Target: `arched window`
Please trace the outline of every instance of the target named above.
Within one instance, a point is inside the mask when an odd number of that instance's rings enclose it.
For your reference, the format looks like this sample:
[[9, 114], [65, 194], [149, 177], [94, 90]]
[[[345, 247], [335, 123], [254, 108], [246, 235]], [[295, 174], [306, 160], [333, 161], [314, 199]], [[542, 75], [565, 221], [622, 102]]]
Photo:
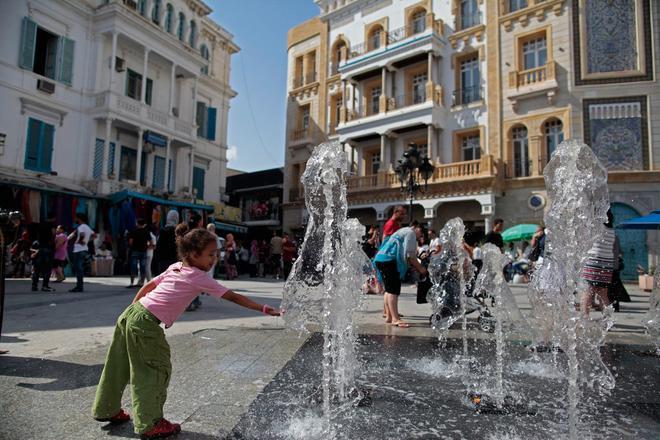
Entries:
[[528, 140], [528, 135], [527, 128], [523, 126], [517, 126], [512, 129], [512, 143], [514, 159], [514, 177], [525, 177], [530, 175]]
[[[200, 55], [205, 59], [208, 61], [210, 58], [210, 54], [209, 50], [205, 44], [200, 45]], [[209, 70], [208, 65], [206, 65], [201, 69], [201, 73], [207, 75]]]
[[172, 33], [173, 31], [174, 10], [172, 5], [168, 3], [166, 7], [165, 29], [167, 33]]
[[563, 126], [562, 122], [558, 119], [553, 118], [547, 121], [544, 125], [547, 158], [548, 162], [552, 156], [552, 155], [560, 143], [564, 141]]
[[373, 27], [369, 32], [368, 39], [368, 50], [375, 50], [381, 47], [382, 43], [383, 28], [379, 25]]
[[151, 17], [153, 22], [158, 25], [160, 24], [161, 4], [161, 0], [154, 0]]
[[195, 48], [197, 35], [196, 34], [196, 22], [192, 19], [190, 22], [189, 43], [192, 48]]
[[346, 42], [342, 39], [335, 41], [331, 55], [332, 59], [332, 65], [331, 74], [335, 74], [338, 73], [338, 68], [339, 64], [342, 60], [342, 52], [347, 50], [347, 46]]
[[420, 9], [412, 14], [411, 18], [410, 27], [410, 34], [415, 34], [420, 33], [424, 31], [426, 27], [426, 12], [424, 9]]
[[178, 24], [177, 33], [178, 38], [180, 41], [184, 41], [185, 21], [185, 16], [182, 11], [179, 14], [179, 20]]
[[460, 13], [460, 29], [466, 29], [475, 26], [479, 23], [479, 12], [476, 0], [461, 0], [460, 5], [461, 10]]

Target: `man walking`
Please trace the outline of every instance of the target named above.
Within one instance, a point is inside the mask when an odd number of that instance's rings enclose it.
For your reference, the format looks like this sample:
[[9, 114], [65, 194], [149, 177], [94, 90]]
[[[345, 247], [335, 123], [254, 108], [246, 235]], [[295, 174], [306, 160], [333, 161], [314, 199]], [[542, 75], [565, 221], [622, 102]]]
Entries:
[[91, 228], [86, 224], [87, 220], [87, 215], [79, 212], [76, 216], [76, 222], [78, 225], [75, 231], [68, 236], [68, 240], [75, 240], [74, 243], [72, 259], [73, 269], [76, 276], [76, 286], [68, 291], [70, 292], [83, 292], [84, 288], [83, 282], [84, 274], [84, 264], [88, 257], [88, 244], [93, 232]]
[[[151, 242], [151, 235], [149, 231], [146, 227], [146, 221], [143, 219], [137, 219], [137, 227], [128, 234], [128, 242], [130, 253], [130, 285], [126, 288], [140, 287], [144, 284], [146, 276], [146, 272], [147, 250]], [[134, 281], [137, 275], [138, 269], [139, 264], [140, 281], [138, 285], [134, 285]]]
[[33, 267], [32, 278], [32, 291], [38, 291], [39, 278], [43, 278], [41, 291], [52, 292], [56, 290], [48, 286], [53, 264], [54, 248], [54, 224], [50, 221], [39, 223], [39, 232], [38, 239], [32, 245], [30, 250], [32, 254]]
[[270, 248], [272, 264], [275, 271], [275, 278], [279, 279], [282, 273], [282, 267], [281, 260], [283, 239], [277, 234], [277, 231], [274, 231], [270, 243]]
[[493, 229], [485, 237], [484, 243], [491, 243], [495, 245], [499, 248], [501, 252], [503, 252], [504, 244], [503, 239], [501, 233], [504, 227], [504, 220], [500, 218], [494, 219]]

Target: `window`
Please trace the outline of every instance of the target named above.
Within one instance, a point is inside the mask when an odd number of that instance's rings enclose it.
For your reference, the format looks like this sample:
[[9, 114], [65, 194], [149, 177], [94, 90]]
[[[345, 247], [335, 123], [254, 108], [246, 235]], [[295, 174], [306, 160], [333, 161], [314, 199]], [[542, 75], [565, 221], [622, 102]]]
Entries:
[[380, 151], [377, 151], [370, 154], [370, 160], [368, 166], [368, 170], [369, 174], [373, 175], [377, 174], [380, 168], [381, 159], [380, 155]]
[[547, 65], [547, 52], [546, 37], [543, 36], [524, 42], [522, 50], [523, 60], [523, 70], [533, 69]]
[[26, 16], [22, 23], [21, 41], [19, 63], [19, 67], [68, 85], [72, 84], [74, 53], [74, 40], [59, 36], [40, 27]]
[[509, 8], [508, 12], [513, 12], [523, 8], [527, 7], [527, 0], [509, 0]]
[[189, 39], [189, 43], [192, 48], [196, 48], [196, 37], [197, 39], [196, 30], [196, 22], [192, 20], [191, 19], [190, 26]]
[[426, 13], [423, 9], [413, 14], [412, 19], [412, 34], [422, 33], [425, 29], [426, 25], [425, 21]]
[[168, 3], [166, 8], [165, 29], [166, 32], [171, 33], [173, 32], [173, 28], [174, 12], [173, 7], [172, 5]]
[[[126, 96], [127, 96], [136, 100], [141, 100], [142, 75], [128, 68], [127, 71]], [[152, 79], [147, 78], [145, 101], [147, 105], [151, 105], [152, 101], [153, 83]]]
[[460, 25], [461, 29], [465, 29], [479, 24], [479, 12], [476, 0], [461, 0], [460, 6], [461, 10]]
[[152, 9], [152, 22], [158, 25], [160, 24], [161, 4], [161, 0], [154, 0], [154, 3]]
[[193, 193], [196, 199], [204, 199], [205, 169], [197, 167], [193, 167], [193, 181], [192, 185], [193, 189]]
[[26, 148], [24, 168], [30, 170], [44, 172], [48, 172], [52, 171], [51, 164], [55, 130], [55, 126], [36, 119], [29, 118], [26, 142]]
[[547, 160], [549, 160], [559, 144], [564, 141], [563, 126], [561, 121], [557, 119], [552, 119], [544, 124], [545, 131], [546, 147], [547, 156]]
[[370, 107], [369, 105], [370, 114], [378, 114], [379, 112], [379, 101], [382, 91], [381, 87], [377, 86], [372, 88], [370, 94]]
[[147, 0], [138, 0], [138, 11], [140, 14], [141, 15], [145, 17], [147, 16], [147, 10], [146, 12], [147, 6]]
[[[208, 61], [210, 58], [210, 54], [209, 50], [206, 45], [202, 44], [200, 48], [200, 54], [202, 57]], [[206, 65], [201, 68], [201, 73], [205, 75], [208, 75], [209, 71], [209, 69], [208, 65]]]
[[180, 41], [184, 41], [185, 23], [185, 16], [181, 11], [179, 14], [179, 21], [177, 30], [177, 34], [178, 38]]
[[524, 127], [515, 127], [512, 131], [513, 150], [514, 158], [514, 177], [525, 177], [530, 175], [527, 129]]
[[480, 86], [480, 81], [479, 62], [478, 58], [475, 54], [474, 56], [461, 61], [460, 66], [460, 87], [459, 101], [457, 104], [462, 105], [477, 101], [481, 99]]
[[155, 155], [154, 160], [152, 186], [155, 189], [161, 190], [164, 189], [165, 179], [165, 158]]
[[300, 118], [301, 125], [301, 129], [308, 129], [310, 125], [310, 109], [308, 105], [301, 108], [301, 120]]
[[340, 40], [335, 43], [335, 47], [332, 53], [332, 57], [331, 74], [333, 75], [338, 73], [338, 67], [342, 59], [342, 52], [347, 49], [343, 49], [347, 47], [345, 42], [342, 40]]
[[134, 180], [136, 175], [137, 151], [127, 147], [123, 146], [121, 147], [120, 166], [120, 171], [119, 180]]
[[472, 134], [464, 135], [461, 140], [461, 150], [462, 160], [465, 161], [478, 160], [481, 156], [480, 135], [481, 134], [477, 133]]
[[412, 103], [417, 104], [422, 103], [426, 101], [426, 88], [427, 76], [426, 72], [414, 75], [412, 82]]
[[370, 33], [369, 37], [368, 46], [369, 50], [375, 50], [381, 47], [381, 42], [383, 30], [381, 26], [376, 26]]
[[294, 88], [301, 87], [303, 84], [304, 79], [303, 76], [303, 68], [304, 64], [303, 60], [303, 56], [300, 56], [296, 58], [295, 63], [294, 84]]
[[340, 123], [341, 117], [341, 109], [343, 105], [343, 98], [342, 96], [338, 96], [335, 101], [334, 115], [335, 119], [334, 122], [335, 127]]
[[197, 127], [197, 136], [210, 140], [215, 140], [216, 132], [217, 109], [212, 107], [207, 106], [205, 102], [197, 102], [196, 119]]

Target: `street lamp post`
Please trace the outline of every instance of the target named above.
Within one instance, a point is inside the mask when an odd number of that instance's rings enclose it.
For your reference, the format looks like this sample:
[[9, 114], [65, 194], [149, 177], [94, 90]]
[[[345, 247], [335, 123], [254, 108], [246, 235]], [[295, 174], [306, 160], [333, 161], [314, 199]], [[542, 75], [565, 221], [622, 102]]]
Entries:
[[[398, 165], [395, 170], [399, 179], [401, 186], [401, 192], [407, 192], [409, 197], [410, 205], [410, 215], [409, 213], [410, 224], [413, 220], [413, 202], [415, 194], [419, 191], [423, 192], [427, 189], [428, 181], [431, 177], [434, 171], [434, 167], [427, 156], [421, 157], [417, 144], [410, 143], [407, 150], [403, 155], [404, 159], [398, 161]], [[419, 182], [420, 178], [424, 180], [424, 188], [423, 190]]]

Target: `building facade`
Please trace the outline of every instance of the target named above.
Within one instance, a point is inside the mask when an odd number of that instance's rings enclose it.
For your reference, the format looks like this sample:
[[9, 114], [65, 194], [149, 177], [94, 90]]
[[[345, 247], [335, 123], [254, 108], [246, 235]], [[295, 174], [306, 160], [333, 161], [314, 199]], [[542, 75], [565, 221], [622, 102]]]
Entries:
[[[319, 16], [290, 30], [288, 37], [288, 91], [284, 221], [284, 229], [302, 228], [306, 218], [299, 178], [313, 145], [325, 139], [338, 139], [344, 146], [353, 173], [348, 182], [349, 213], [366, 225], [384, 222], [394, 205], [407, 203], [394, 170], [409, 142], [419, 145], [436, 167], [425, 193], [417, 194], [413, 211], [414, 217], [440, 229], [448, 219], [460, 216], [473, 231], [487, 231], [495, 217], [503, 217], [509, 226], [521, 223], [541, 223], [547, 204], [542, 172], [554, 149], [563, 139], [574, 138], [587, 142], [609, 171], [610, 195], [617, 222], [649, 212], [660, 205], [660, 84], [657, 79], [659, 31], [654, 25], [660, 17], [659, 5], [649, 0], [405, 0], [315, 0], [321, 10]], [[660, 238], [658, 232], [620, 232], [627, 276], [634, 276], [637, 263], [646, 268], [658, 264]]]
[[0, 48], [0, 100], [3, 110], [0, 119], [0, 129], [6, 141], [0, 152], [0, 168], [19, 183], [36, 178], [53, 186], [79, 190], [82, 194], [103, 197], [127, 190], [135, 193], [183, 201], [218, 202], [225, 189], [227, 137], [227, 118], [231, 100], [236, 94], [229, 85], [231, 56], [239, 50], [229, 32], [210, 19], [211, 9], [201, 0], [11, 0], [4, 3], [0, 24], [4, 38]]

